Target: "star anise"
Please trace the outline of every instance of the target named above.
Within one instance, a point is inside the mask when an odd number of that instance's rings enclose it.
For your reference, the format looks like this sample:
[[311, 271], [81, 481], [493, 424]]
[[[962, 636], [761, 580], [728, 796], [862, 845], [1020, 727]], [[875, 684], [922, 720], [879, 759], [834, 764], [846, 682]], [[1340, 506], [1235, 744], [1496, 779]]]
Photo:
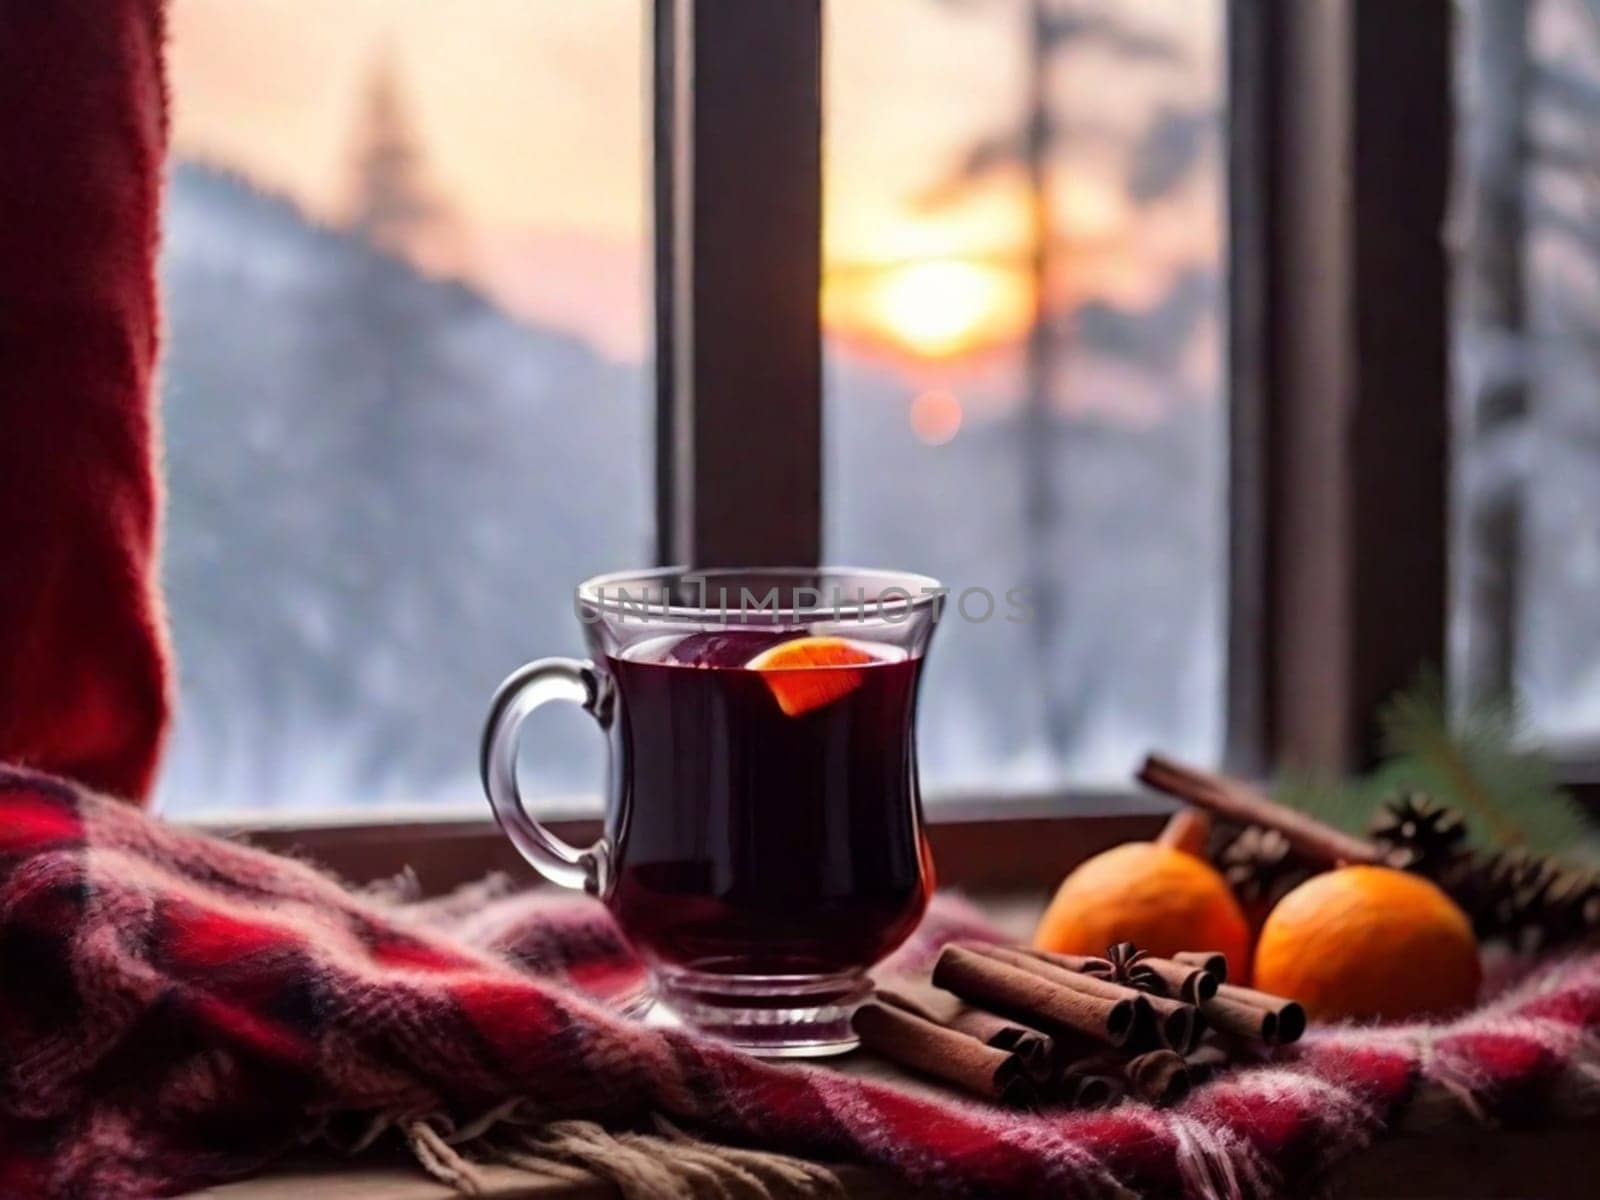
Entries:
[[1083, 969], [1085, 973], [1156, 995], [1166, 995], [1166, 984], [1157, 972], [1144, 961], [1149, 956], [1130, 942], [1120, 942], [1108, 948], [1105, 958], [1088, 960]]

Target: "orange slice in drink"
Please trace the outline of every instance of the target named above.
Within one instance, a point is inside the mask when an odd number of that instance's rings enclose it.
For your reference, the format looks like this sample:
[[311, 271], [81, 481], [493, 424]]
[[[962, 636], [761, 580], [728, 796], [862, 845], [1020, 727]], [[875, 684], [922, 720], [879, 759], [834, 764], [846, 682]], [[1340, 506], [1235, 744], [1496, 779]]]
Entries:
[[835, 702], [856, 689], [863, 681], [863, 672], [858, 667], [877, 662], [876, 656], [843, 638], [828, 636], [807, 636], [783, 642], [758, 654], [746, 664], [747, 669], [763, 672], [768, 686], [782, 711], [788, 716], [795, 717]]

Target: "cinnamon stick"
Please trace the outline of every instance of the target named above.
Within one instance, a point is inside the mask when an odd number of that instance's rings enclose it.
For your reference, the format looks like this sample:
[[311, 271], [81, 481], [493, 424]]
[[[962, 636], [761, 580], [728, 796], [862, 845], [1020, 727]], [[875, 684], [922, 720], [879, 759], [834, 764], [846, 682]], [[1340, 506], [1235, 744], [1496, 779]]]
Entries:
[[1089, 1108], [1107, 1106], [1117, 1101], [1130, 1090], [1131, 1082], [1126, 1072], [1127, 1059], [1123, 1055], [1101, 1051], [1078, 1056], [1062, 1065], [1056, 1087], [1057, 1094], [1073, 1106]]
[[1275, 1019], [1273, 1036], [1265, 1039], [1271, 1044], [1282, 1045], [1297, 1041], [1305, 1032], [1307, 1020], [1303, 1006], [1294, 1000], [1238, 985], [1227, 985], [1219, 989], [1219, 996], [1235, 1002], [1261, 1009], [1272, 1014]]
[[[1130, 989], [1104, 984], [1111, 992], [1064, 985], [1011, 959], [996, 957], [1001, 948], [986, 947], [984, 952], [964, 946], [946, 946], [933, 971], [933, 983], [978, 1006], [987, 1008], [1054, 1033], [1083, 1034], [1110, 1046], [1124, 1046], [1149, 1011], [1141, 996]], [[1018, 958], [1028, 960], [1022, 952], [1011, 952]]]
[[1374, 844], [1347, 834], [1305, 814], [1276, 803], [1257, 790], [1235, 779], [1190, 767], [1156, 755], [1150, 755], [1136, 777], [1146, 785], [1210, 813], [1246, 825], [1254, 825], [1281, 833], [1295, 852], [1314, 863], [1332, 867], [1341, 863], [1382, 863], [1384, 854]]
[[[1192, 1048], [1204, 1031], [1204, 1018], [1192, 1003], [1135, 987], [1152, 1013], [1148, 1030], [1162, 1044], [1184, 1054]], [[1037, 950], [1019, 952], [1051, 966], [1098, 983], [1123, 988], [1107, 975], [1112, 966], [1108, 960], [1089, 956], [1070, 955]], [[1152, 965], [1158, 984], [1167, 987], [1166, 980], [1158, 968]], [[1165, 961], [1140, 957], [1138, 962], [1141, 966]], [[1167, 964], [1177, 969], [1172, 973], [1186, 975], [1192, 970]], [[1203, 972], [1193, 971], [1194, 975], [1203, 977]], [[1200, 986], [1197, 981], [1193, 986], [1197, 992]]]
[[1205, 858], [1212, 831], [1212, 824], [1209, 814], [1199, 809], [1185, 805], [1170, 817], [1155, 840], [1159, 844], [1181, 850], [1196, 857]]
[[1146, 957], [1140, 961], [1157, 974], [1172, 993], [1190, 1004], [1196, 1004], [1215, 995], [1221, 980], [1203, 966], [1172, 959], [1156, 957]]
[[1228, 962], [1225, 954], [1213, 951], [1183, 951], [1174, 954], [1173, 960], [1183, 965], [1197, 967], [1213, 977], [1219, 985], [1226, 983], [1228, 975]]
[[876, 991], [876, 999], [972, 1037], [994, 1048], [1016, 1054], [1033, 1077], [1042, 1082], [1054, 1073], [1057, 1049], [1050, 1035], [1013, 1019], [968, 1004], [953, 994], [916, 980], [904, 979], [881, 986]]
[[1127, 1043], [1142, 1046], [1163, 1040], [1163, 1031], [1161, 1027], [1167, 1016], [1165, 1011], [1158, 1016], [1152, 1004], [1154, 997], [1136, 988], [1099, 974], [1075, 970], [1057, 961], [1054, 953], [1025, 948], [986, 944], [975, 947], [976, 952], [1038, 975], [1058, 986], [1083, 992], [1109, 1001], [1128, 1000], [1135, 1006], [1135, 1024]]
[[1149, 995], [1145, 998], [1155, 1016], [1155, 1029], [1163, 1046], [1181, 1055], [1186, 1054], [1195, 1047], [1205, 1029], [1205, 1019], [1199, 1007], [1174, 998]]
[[1033, 956], [1075, 972], [1094, 975], [1101, 978], [1110, 979], [1112, 965], [1108, 959], [1100, 956], [1067, 954], [1034, 948], [1027, 951]]
[[1067, 965], [1071, 961], [1104, 961], [1095, 959], [1078, 960], [1071, 956], [1058, 956], [1051, 952], [1000, 945], [984, 944], [971, 947], [975, 953], [1035, 973], [1062, 986], [1111, 1000], [1127, 999], [1139, 1003], [1145, 1002], [1146, 994], [1126, 985]]
[[851, 1022], [863, 1046], [898, 1064], [962, 1088], [973, 1094], [1013, 1106], [1026, 1107], [1036, 1105], [1038, 1096], [1036, 1085], [1017, 1055], [996, 1048], [899, 1007], [871, 999], [858, 1007]]
[[[1138, 967], [1147, 969], [1161, 986], [1152, 993], [1174, 995], [1192, 1004], [1213, 994], [1221, 980], [1212, 975], [1201, 965], [1181, 963], [1171, 959], [1142, 955], [1137, 960]], [[1114, 967], [1109, 959], [1098, 956], [1076, 955], [1033, 949], [1033, 954], [1067, 969], [1115, 981]], [[1150, 990], [1136, 980], [1131, 985], [1143, 990]]]
[[1224, 1048], [1209, 1041], [1198, 1046], [1185, 1057], [1192, 1085], [1197, 1086], [1209, 1081], [1229, 1063], [1230, 1057]]
[[1233, 993], [1233, 988], [1224, 985], [1216, 996], [1202, 1004], [1201, 1008], [1207, 1020], [1219, 1030], [1237, 1037], [1275, 1044], [1278, 1038], [1278, 1016], [1275, 1010], [1244, 1000]]
[[1126, 1080], [1119, 1074], [1077, 1074], [1063, 1078], [1057, 1089], [1060, 1098], [1072, 1107], [1089, 1109], [1107, 1107], [1119, 1099], [1127, 1089]]
[[1170, 1049], [1158, 1049], [1133, 1057], [1125, 1064], [1125, 1072], [1134, 1092], [1149, 1103], [1159, 1105], [1173, 1104], [1183, 1099], [1191, 1090], [1191, 1080], [1184, 1057]]

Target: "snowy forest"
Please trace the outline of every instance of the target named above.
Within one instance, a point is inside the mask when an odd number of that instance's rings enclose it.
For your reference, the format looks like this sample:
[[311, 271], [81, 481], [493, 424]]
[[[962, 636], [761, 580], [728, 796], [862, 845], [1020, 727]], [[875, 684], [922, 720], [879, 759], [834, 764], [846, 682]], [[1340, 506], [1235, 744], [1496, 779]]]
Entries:
[[1452, 673], [1462, 698], [1518, 697], [1533, 731], [1558, 749], [1591, 753], [1600, 747], [1600, 433], [1600, 73], [1600, 4], [1592, 0], [1475, 0], [1461, 7], [1458, 50], [1459, 174], [1451, 235], [1456, 251], [1457, 512]]
[[[171, 174], [163, 275], [170, 324], [163, 393], [169, 492], [165, 569], [180, 671], [180, 709], [161, 800], [177, 812], [479, 804], [473, 765], [480, 719], [495, 683], [527, 657], [581, 652], [570, 589], [588, 574], [651, 562], [652, 365], [505, 309], [471, 281], [419, 267], [414, 247], [449, 232], [453, 213], [429, 183], [427, 149], [407, 119], [403, 79], [381, 64], [371, 78], [349, 166], [354, 202], [344, 219], [315, 218], [286, 196], [215, 161], [182, 161]], [[1139, 27], [1136, 6], [979, 0], [1020, 16], [1018, 103], [1010, 119], [926, 170], [927, 205], [957, 205], [1001, 176], [1025, 181], [1027, 260], [1017, 264], [1034, 297], [1028, 334], [964, 377], [960, 435], [930, 444], [906, 418], [937, 370], [829, 337], [826, 388], [827, 557], [931, 572], [953, 587], [1031, 588], [1037, 614], [1030, 624], [946, 622], [932, 650], [921, 715], [922, 773], [930, 791], [1118, 781], [1148, 745], [1207, 760], [1220, 748], [1226, 539], [1226, 411], [1221, 395], [1222, 304], [1220, 66]], [[1061, 224], [1070, 152], [1085, 144], [1116, 169], [1113, 185], [1134, 217], [1169, 212], [1174, 196], [1200, 194], [1214, 250], [1138, 302], [1072, 291], [1080, 248]], [[1211, 84], [1139, 110], [1132, 135], [1062, 105], [1053, 84], [1094, 63], [1137, 72], [1197, 73]], [[569, 713], [533, 722], [526, 757], [529, 785], [544, 792], [593, 796], [604, 760], [596, 735]]]
[[[451, 212], [427, 185], [427, 154], [405, 116], [403, 80], [375, 70], [350, 166], [355, 202], [346, 220], [331, 221], [218, 162], [180, 161], [171, 175], [163, 271], [170, 332], [163, 376], [168, 499], [165, 572], [180, 667], [180, 711], [161, 796], [171, 812], [479, 804], [473, 764], [479, 720], [497, 680], [529, 656], [581, 652], [569, 593], [587, 574], [651, 562], [652, 365], [508, 311], [470, 281], [422, 269], [409, 249], [450, 226]], [[906, 420], [930, 373], [836, 336], [827, 345], [827, 556], [930, 572], [955, 588], [1028, 586], [1038, 600], [1032, 624], [948, 622], [934, 643], [922, 712], [923, 775], [931, 790], [1115, 781], [1148, 744], [1205, 760], [1221, 746], [1227, 449], [1221, 366], [1197, 375], [1181, 364], [1221, 356], [1223, 256], [1177, 275], [1149, 302], [1054, 298], [1076, 252], [1055, 223], [1062, 148], [1103, 134], [1054, 101], [1047, 81], [1090, 54], [1138, 69], [1181, 64], [1185, 51], [1105, 14], [1130, 8], [1003, 0], [1023, 7], [1023, 71], [1015, 119], [928, 170], [928, 204], [956, 203], [998, 172], [1030, 181], [1032, 332], [971, 380], [960, 435], [931, 445]], [[1519, 694], [1535, 732], [1556, 744], [1593, 743], [1600, 719], [1600, 201], [1600, 5], [1591, 0], [1477, 0], [1463, 4], [1459, 26], [1459, 173], [1450, 229], [1456, 264], [1457, 495], [1451, 677], [1464, 698]], [[1173, 193], [1220, 184], [1220, 97], [1157, 106], [1120, 154], [1123, 192], [1136, 212], [1157, 211]], [[547, 793], [593, 795], [604, 754], [580, 718], [535, 721], [526, 755], [530, 784]]]

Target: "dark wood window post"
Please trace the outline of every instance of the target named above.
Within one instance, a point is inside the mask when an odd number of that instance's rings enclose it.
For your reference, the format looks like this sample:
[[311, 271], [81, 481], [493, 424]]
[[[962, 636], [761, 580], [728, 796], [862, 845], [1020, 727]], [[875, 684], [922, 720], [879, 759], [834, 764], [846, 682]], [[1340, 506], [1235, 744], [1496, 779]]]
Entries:
[[1231, 170], [1233, 306], [1232, 395], [1235, 426], [1232, 703], [1237, 764], [1260, 769], [1281, 762], [1335, 770], [1358, 766], [1372, 757], [1374, 709], [1425, 666], [1444, 666], [1449, 398], [1447, 363], [1449, 295], [1444, 216], [1452, 161], [1451, 0], [1234, 0], [1230, 13]]
[[658, 415], [658, 540], [660, 561], [694, 566], [808, 564], [819, 561], [821, 530], [821, 0], [654, 0], [656, 330]]

